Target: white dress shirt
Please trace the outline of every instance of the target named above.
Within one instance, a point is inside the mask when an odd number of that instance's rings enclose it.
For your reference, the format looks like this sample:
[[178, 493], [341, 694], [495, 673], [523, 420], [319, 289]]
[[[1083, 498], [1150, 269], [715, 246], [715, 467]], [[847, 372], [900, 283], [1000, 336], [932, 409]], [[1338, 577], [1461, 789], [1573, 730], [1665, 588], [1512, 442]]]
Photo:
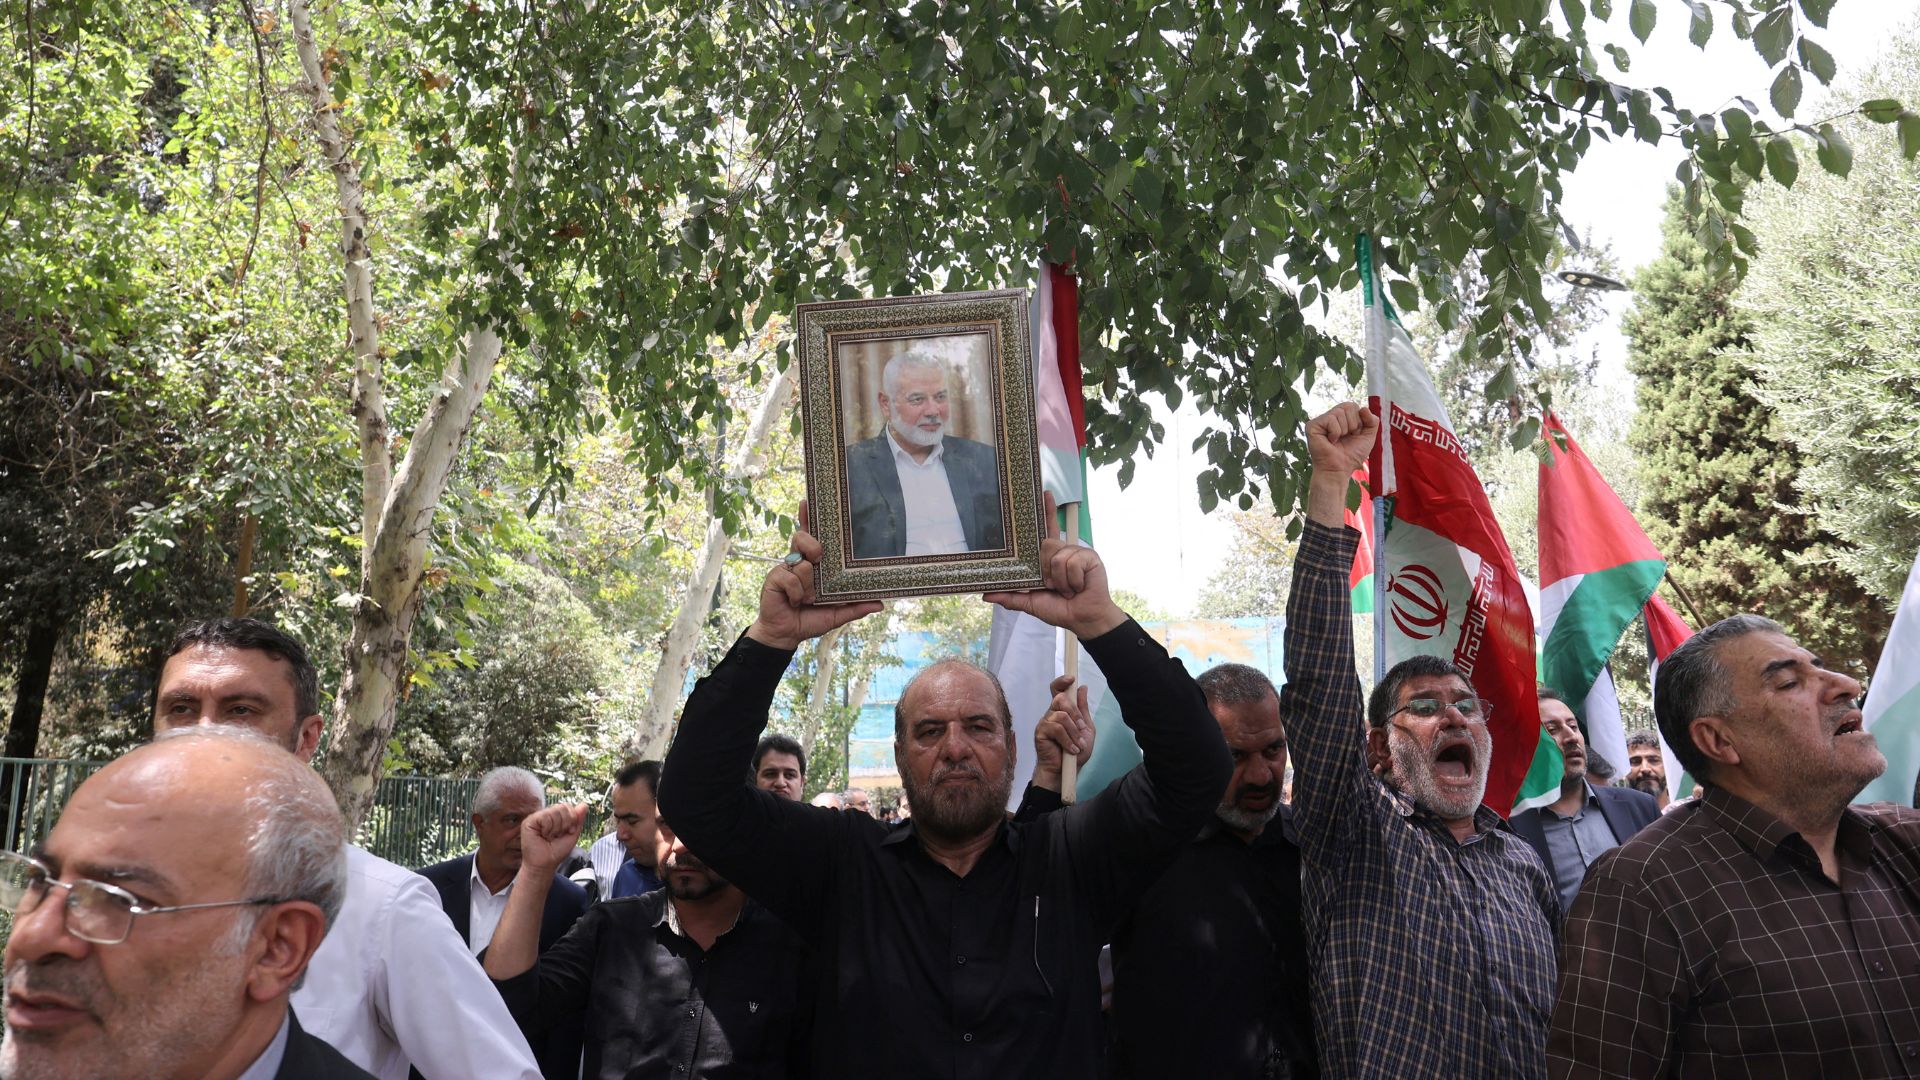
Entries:
[[[617, 834], [610, 832], [595, 842], [589, 849], [591, 876], [597, 887], [593, 895], [596, 901], [605, 900], [611, 896], [613, 881], [628, 853], [624, 845], [620, 843]], [[577, 871], [572, 880], [585, 886]]]
[[507, 885], [497, 892], [490, 890], [478, 874], [477, 855], [470, 864], [470, 908], [468, 942], [470, 952], [477, 957], [489, 944], [503, 914], [513, 887], [514, 877], [509, 877]]
[[903, 495], [905, 515], [905, 554], [909, 556], [959, 553], [969, 550], [944, 461], [944, 442], [934, 445], [924, 461], [916, 461], [901, 444], [896, 433], [888, 426], [887, 436]]
[[541, 1080], [535, 1057], [497, 991], [446, 916], [429, 881], [415, 873], [348, 844], [348, 888], [344, 907], [308, 966], [304, 984], [291, 997], [302, 1028], [381, 1080], [406, 1080], [410, 1062], [429, 1080]]

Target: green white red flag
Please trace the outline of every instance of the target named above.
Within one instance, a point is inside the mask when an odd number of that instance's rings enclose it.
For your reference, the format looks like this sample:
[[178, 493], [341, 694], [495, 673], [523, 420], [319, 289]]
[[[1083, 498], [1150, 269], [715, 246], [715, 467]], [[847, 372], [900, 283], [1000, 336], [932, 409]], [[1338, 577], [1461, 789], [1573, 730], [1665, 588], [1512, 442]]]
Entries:
[[[1092, 546], [1091, 518], [1087, 508], [1084, 404], [1078, 342], [1077, 284], [1070, 270], [1043, 262], [1030, 301], [1030, 321], [1035, 367], [1035, 401], [1044, 491], [1053, 495], [1057, 508], [1078, 503], [1078, 540]], [[987, 665], [1001, 681], [1012, 713], [1017, 744], [1026, 749], [1051, 699], [1049, 683], [1064, 670], [1065, 650], [1073, 645], [1066, 633], [1024, 613], [995, 609]], [[1086, 686], [1097, 735], [1092, 758], [1078, 771], [1076, 798], [1086, 800], [1140, 763], [1140, 751], [1130, 729], [1122, 722], [1101, 670], [1083, 652], [1078, 663], [1079, 681]], [[1013, 799], [1021, 797], [1032, 769], [1032, 753], [1018, 754]], [[1056, 528], [1064, 528], [1065, 509]]]
[[1920, 557], [1908, 577], [1887, 639], [1873, 673], [1863, 712], [1864, 725], [1875, 737], [1888, 762], [1888, 769], [1859, 795], [1856, 802], [1886, 801], [1911, 806], [1920, 769]]
[[[1648, 639], [1649, 683], [1656, 693], [1660, 666], [1670, 654], [1694, 632], [1663, 599], [1656, 595], [1650, 598], [1641, 612]], [[1662, 733], [1659, 734], [1669, 793], [1672, 798], [1682, 798], [1691, 794], [1693, 779], [1684, 771]]]
[[1353, 473], [1352, 480], [1359, 485], [1362, 497], [1357, 508], [1346, 510], [1344, 516], [1346, 525], [1357, 530], [1360, 538], [1350, 573], [1351, 611], [1355, 614], [1368, 614], [1374, 612], [1374, 583], [1375, 563], [1374, 554], [1375, 530], [1372, 500], [1364, 495], [1370, 489], [1368, 468], [1364, 465]]
[[1380, 501], [1374, 508], [1381, 539], [1376, 554], [1376, 658], [1382, 670], [1416, 654], [1438, 655], [1453, 661], [1492, 705], [1489, 727], [1494, 749], [1484, 802], [1499, 813], [1508, 813], [1541, 739], [1536, 691], [1533, 622], [1520, 574], [1476, 474], [1454, 432], [1425, 367], [1387, 301], [1372, 259], [1370, 238], [1362, 236], [1357, 250], [1364, 291], [1370, 406], [1383, 422], [1370, 467]]
[[[1543, 434], [1547, 451], [1538, 468], [1538, 551], [1541, 576], [1539, 683], [1560, 692], [1581, 723], [1590, 747], [1622, 768], [1626, 761], [1625, 734], [1608, 662], [1622, 634], [1649, 600], [1665, 572], [1665, 561], [1619, 498], [1553, 414], [1548, 413]], [[1565, 765], [1555, 741], [1541, 738], [1515, 804], [1516, 810], [1552, 802], [1558, 795]]]

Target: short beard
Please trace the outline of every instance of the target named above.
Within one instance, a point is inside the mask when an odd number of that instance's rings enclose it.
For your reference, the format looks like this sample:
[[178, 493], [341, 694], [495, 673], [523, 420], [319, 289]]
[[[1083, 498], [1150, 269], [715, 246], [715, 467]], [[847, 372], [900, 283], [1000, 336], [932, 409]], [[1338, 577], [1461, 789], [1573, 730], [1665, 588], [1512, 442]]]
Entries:
[[1434, 779], [1432, 758], [1409, 735], [1398, 729], [1389, 731], [1388, 742], [1393, 765], [1392, 775], [1417, 805], [1447, 822], [1471, 817], [1484, 798], [1490, 762], [1491, 738], [1483, 727], [1475, 729], [1471, 737], [1475, 748], [1472, 791], [1458, 796], [1442, 795]]
[[729, 883], [715, 875], [710, 874], [702, 881], [690, 881], [684, 884], [670, 873], [663, 876], [664, 887], [672, 899], [683, 901], [697, 901], [709, 898], [727, 887]]
[[896, 414], [893, 418], [892, 427], [895, 433], [904, 442], [910, 445], [925, 448], [931, 448], [939, 445], [944, 435], [945, 421], [936, 429], [929, 432], [915, 425], [909, 425], [900, 421]]
[[1637, 777], [1629, 779], [1628, 786], [1647, 794], [1658, 796], [1665, 788], [1664, 779], [1653, 774], [1643, 774]]
[[978, 766], [963, 765], [944, 770], [936, 769], [924, 788], [912, 775], [902, 775], [903, 786], [912, 809], [912, 821], [917, 831], [942, 839], [961, 840], [973, 838], [994, 827], [1004, 818], [1011, 791], [1014, 769], [1014, 759], [1009, 753], [1002, 775], [964, 790], [942, 789], [938, 783], [940, 776], [958, 769], [972, 769], [979, 774]]
[[1231, 801], [1223, 802], [1216, 807], [1215, 817], [1231, 829], [1246, 833], [1259, 833], [1279, 814], [1280, 804], [1277, 800], [1262, 811], [1248, 811], [1240, 809]]

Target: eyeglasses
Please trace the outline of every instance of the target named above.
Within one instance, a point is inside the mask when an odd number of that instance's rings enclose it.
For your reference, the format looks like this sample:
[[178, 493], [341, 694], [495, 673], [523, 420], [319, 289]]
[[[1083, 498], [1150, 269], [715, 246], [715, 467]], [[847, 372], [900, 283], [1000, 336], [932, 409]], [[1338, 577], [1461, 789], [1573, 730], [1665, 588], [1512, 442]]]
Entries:
[[1450, 702], [1432, 698], [1415, 698], [1408, 701], [1389, 716], [1405, 711], [1418, 719], [1429, 720], [1440, 716], [1443, 711], [1451, 709], [1468, 724], [1481, 724], [1486, 723], [1492, 710], [1492, 703], [1484, 698], [1469, 697]]
[[32, 913], [53, 888], [67, 889], [64, 911], [65, 927], [71, 935], [94, 944], [111, 945], [126, 941], [136, 916], [235, 906], [256, 906], [282, 903], [292, 898], [257, 898], [168, 906], [148, 906], [132, 893], [113, 885], [84, 879], [68, 883], [54, 880], [48, 867], [33, 858], [12, 852], [0, 852], [0, 909], [17, 917]]

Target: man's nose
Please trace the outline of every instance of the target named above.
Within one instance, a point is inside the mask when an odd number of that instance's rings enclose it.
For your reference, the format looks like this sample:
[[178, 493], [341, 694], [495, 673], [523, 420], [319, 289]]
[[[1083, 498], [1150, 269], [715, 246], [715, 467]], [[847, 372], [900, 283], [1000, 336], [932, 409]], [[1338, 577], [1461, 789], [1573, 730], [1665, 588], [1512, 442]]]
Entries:
[[1864, 691], [1859, 682], [1843, 672], [1832, 671], [1827, 673], [1832, 682], [1828, 695], [1835, 700], [1858, 699]]
[[12, 933], [6, 945], [5, 952], [8, 968], [16, 958], [30, 963], [48, 955], [64, 955], [77, 959], [85, 955], [91, 947], [89, 943], [71, 934], [66, 926], [65, 891], [49, 889], [29, 912], [14, 916]]

